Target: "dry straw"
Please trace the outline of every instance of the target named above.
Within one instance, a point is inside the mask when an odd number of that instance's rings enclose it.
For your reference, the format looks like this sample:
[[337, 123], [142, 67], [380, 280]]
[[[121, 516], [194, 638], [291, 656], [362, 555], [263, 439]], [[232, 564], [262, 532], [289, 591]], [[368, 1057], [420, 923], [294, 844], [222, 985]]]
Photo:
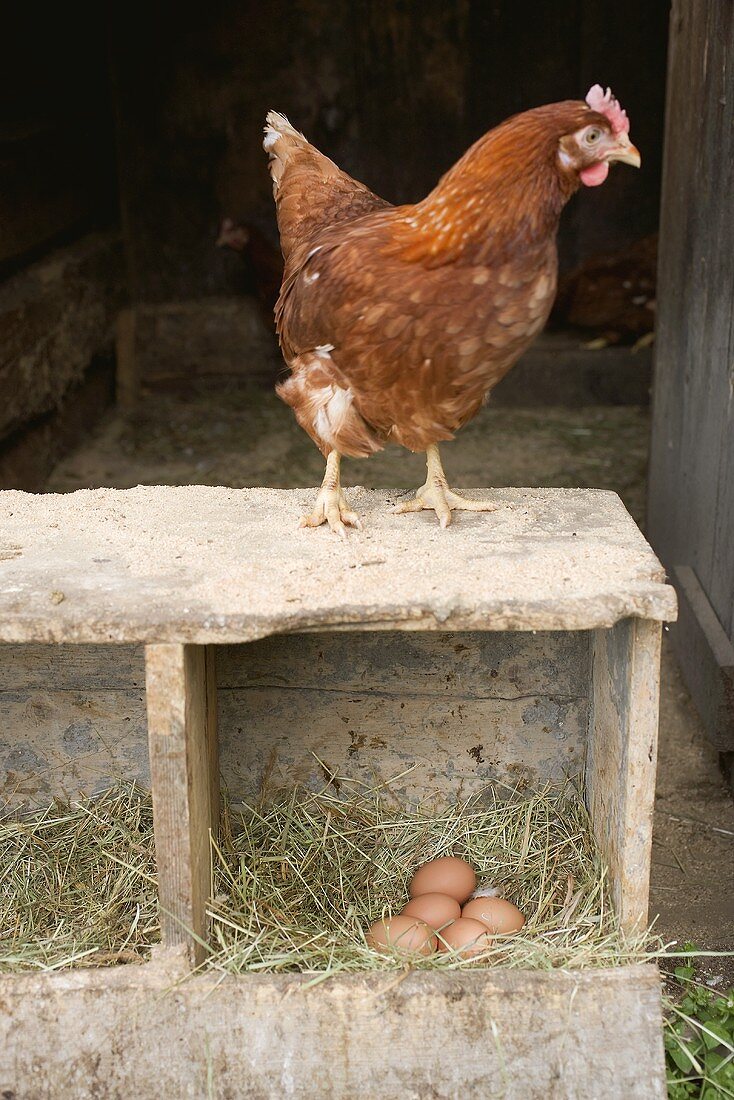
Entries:
[[[401, 808], [384, 789], [362, 787], [341, 778], [339, 793], [332, 784], [318, 794], [300, 787], [245, 808], [225, 807], [220, 838], [214, 843], [210, 949], [205, 966], [228, 972], [307, 972], [318, 980], [337, 973], [405, 968], [405, 958], [380, 956], [366, 946], [364, 935], [371, 921], [400, 910], [408, 898], [407, 884], [416, 867], [432, 858], [450, 853], [467, 859], [527, 916], [522, 934], [496, 940], [479, 962], [441, 954], [410, 963], [422, 969], [495, 965], [547, 969], [609, 966], [645, 958], [645, 935], [633, 940], [623, 938], [607, 901], [604, 872], [594, 848], [585, 809], [572, 790], [561, 794], [549, 790], [518, 798], [489, 793], [438, 812]], [[130, 785], [117, 787], [97, 799], [54, 807], [20, 821], [0, 823], [0, 852], [4, 873], [0, 889], [0, 969], [56, 968], [142, 960], [158, 937], [153, 830], [149, 795]]]
[[159, 934], [152, 815], [149, 795], [132, 785], [120, 785], [96, 798], [69, 804], [57, 802], [43, 811], [18, 820], [0, 821], [0, 970], [49, 969], [143, 961]]
[[344, 795], [345, 780], [340, 777], [340, 793], [297, 789], [266, 804], [225, 813], [223, 836], [214, 849], [214, 901], [210, 910], [213, 948], [206, 965], [227, 971], [309, 972], [326, 977], [334, 973], [404, 968], [406, 958], [380, 956], [366, 946], [364, 935], [370, 923], [385, 914], [397, 913], [408, 900], [408, 880], [420, 864], [446, 854], [458, 855], [473, 863], [481, 881], [489, 880], [529, 918], [521, 935], [497, 938], [478, 962], [442, 953], [410, 962], [419, 969], [451, 969], [491, 965], [548, 969], [610, 966], [644, 958], [647, 933], [631, 940], [622, 936], [607, 900], [604, 871], [595, 850], [585, 809], [574, 792], [559, 793], [548, 790], [520, 798], [489, 792], [436, 813], [401, 808], [371, 788]]

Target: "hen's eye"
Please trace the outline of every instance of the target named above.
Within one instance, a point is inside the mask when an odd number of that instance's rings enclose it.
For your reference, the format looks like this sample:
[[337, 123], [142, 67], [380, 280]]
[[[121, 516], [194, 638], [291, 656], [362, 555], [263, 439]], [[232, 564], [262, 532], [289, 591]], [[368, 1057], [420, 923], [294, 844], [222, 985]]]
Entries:
[[593, 128], [588, 130], [584, 138], [585, 143], [592, 145], [596, 143], [601, 136], [601, 130]]

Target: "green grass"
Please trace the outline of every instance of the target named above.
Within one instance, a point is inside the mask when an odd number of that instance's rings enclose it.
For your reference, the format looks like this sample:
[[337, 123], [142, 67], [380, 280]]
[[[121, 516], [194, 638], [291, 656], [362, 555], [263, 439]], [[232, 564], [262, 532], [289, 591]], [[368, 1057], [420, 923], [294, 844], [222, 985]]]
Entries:
[[664, 1002], [666, 1014], [664, 1036], [669, 1100], [721, 1100], [734, 1097], [734, 988], [718, 993], [698, 979], [695, 966], [696, 948], [691, 944], [686, 944], [685, 951], [690, 953], [687, 965], [677, 966], [668, 980], [668, 992]]

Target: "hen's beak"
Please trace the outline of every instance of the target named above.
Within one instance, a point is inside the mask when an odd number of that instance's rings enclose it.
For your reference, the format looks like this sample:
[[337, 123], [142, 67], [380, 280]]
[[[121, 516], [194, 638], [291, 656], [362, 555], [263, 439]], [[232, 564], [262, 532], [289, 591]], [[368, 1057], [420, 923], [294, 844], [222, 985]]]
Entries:
[[630, 141], [626, 133], [623, 133], [618, 136], [617, 143], [609, 152], [606, 157], [607, 162], [621, 162], [639, 168], [641, 165], [641, 156], [638, 150]]

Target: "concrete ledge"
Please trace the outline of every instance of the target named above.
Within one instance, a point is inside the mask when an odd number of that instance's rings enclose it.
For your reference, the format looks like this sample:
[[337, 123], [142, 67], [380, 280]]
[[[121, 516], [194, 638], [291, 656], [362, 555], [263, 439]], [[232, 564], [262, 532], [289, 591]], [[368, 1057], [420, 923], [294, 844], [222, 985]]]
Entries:
[[297, 521], [313, 500], [312, 490], [243, 490], [190, 486], [87, 490], [65, 495], [34, 496], [11, 491], [0, 496], [4, 518], [0, 556], [0, 642], [244, 642], [276, 633], [311, 629], [586, 630], [611, 626], [626, 617], [671, 621], [676, 615], [675, 591], [665, 583], [664, 571], [616, 494], [600, 490], [530, 489], [474, 490], [501, 505], [493, 514], [462, 513], [447, 531], [440, 530], [432, 513], [397, 516], [388, 511], [395, 492], [349, 489], [350, 499], [366, 526], [342, 542], [326, 529], [300, 530]]
[[509, 970], [340, 976], [313, 986], [307, 976], [223, 976], [212, 973], [185, 980], [177, 962], [161, 960], [148, 966], [0, 978], [0, 1093], [31, 1098], [72, 1096], [79, 1100], [103, 1095], [108, 1100], [220, 1097], [312, 1097], [380, 1100], [503, 1096], [504, 1100], [589, 1100], [651, 1100], [665, 1097], [659, 974], [654, 964], [573, 973]]

